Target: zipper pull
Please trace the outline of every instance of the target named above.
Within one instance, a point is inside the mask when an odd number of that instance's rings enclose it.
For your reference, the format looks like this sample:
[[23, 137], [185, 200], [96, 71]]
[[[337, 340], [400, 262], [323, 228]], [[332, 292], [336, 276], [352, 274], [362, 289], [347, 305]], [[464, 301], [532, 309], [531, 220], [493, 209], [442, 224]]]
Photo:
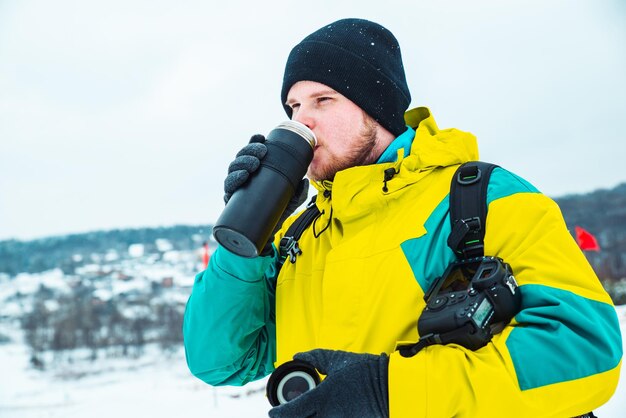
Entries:
[[396, 173], [395, 169], [392, 167], [385, 170], [384, 171], [384, 184], [382, 190], [384, 193], [388, 192], [387, 182], [391, 180], [395, 175]]

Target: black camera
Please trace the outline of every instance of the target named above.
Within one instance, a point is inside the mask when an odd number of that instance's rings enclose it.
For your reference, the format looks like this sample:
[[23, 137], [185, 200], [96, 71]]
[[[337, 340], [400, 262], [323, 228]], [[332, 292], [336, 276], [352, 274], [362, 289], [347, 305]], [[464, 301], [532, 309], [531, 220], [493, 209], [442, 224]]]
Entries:
[[321, 382], [320, 377], [316, 369], [308, 363], [298, 360], [293, 360], [285, 363], [278, 367], [271, 375], [268, 381], [266, 389], [266, 394], [269, 401], [272, 406], [277, 406], [289, 402], [304, 393], [316, 387]]
[[400, 351], [404, 356], [412, 356], [424, 347], [434, 344], [457, 344], [473, 350], [483, 347], [521, 310], [521, 293], [509, 265], [496, 257], [477, 257], [456, 262], [451, 264], [425, 295], [426, 306], [418, 320], [418, 331], [421, 338], [417, 344]]

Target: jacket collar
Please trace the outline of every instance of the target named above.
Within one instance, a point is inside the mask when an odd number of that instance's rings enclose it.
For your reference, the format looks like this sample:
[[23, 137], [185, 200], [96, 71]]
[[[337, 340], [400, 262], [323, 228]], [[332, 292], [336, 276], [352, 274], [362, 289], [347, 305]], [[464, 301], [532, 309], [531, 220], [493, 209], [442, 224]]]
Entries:
[[[454, 129], [440, 130], [427, 107], [418, 107], [405, 113], [405, 122], [416, 131], [412, 142], [410, 154], [404, 157], [403, 149], [398, 150], [398, 159], [394, 162], [352, 167], [338, 172], [333, 181], [311, 182], [320, 193], [317, 200], [318, 207], [328, 216], [330, 209], [331, 195], [334, 215], [338, 216], [344, 213], [360, 212], [369, 208], [377, 202], [381, 202], [384, 197], [420, 180], [436, 167], [445, 167], [479, 159], [476, 138], [470, 133]], [[385, 182], [386, 174], [389, 179]]]
[[463, 163], [469, 161], [478, 160], [478, 149], [475, 136], [470, 133], [455, 129], [439, 129], [429, 109], [425, 107], [418, 107], [405, 112], [405, 122], [416, 131], [412, 144], [410, 154], [405, 158], [401, 148], [398, 153], [398, 160], [394, 163], [384, 163], [348, 168], [337, 173], [334, 181], [311, 182], [319, 192], [331, 191], [335, 182], [346, 175], [360, 177], [359, 173], [364, 172], [366, 179], [373, 172], [380, 171], [392, 166], [412, 172], [427, 170], [437, 167], [444, 167]]

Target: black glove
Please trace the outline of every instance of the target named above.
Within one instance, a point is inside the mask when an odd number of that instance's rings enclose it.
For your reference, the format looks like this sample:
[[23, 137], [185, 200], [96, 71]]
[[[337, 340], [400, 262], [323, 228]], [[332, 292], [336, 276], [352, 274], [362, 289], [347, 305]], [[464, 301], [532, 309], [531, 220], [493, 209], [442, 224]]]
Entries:
[[228, 168], [228, 174], [224, 182], [224, 200], [227, 204], [233, 193], [242, 186], [246, 182], [250, 175], [258, 169], [261, 161], [267, 153], [267, 148], [264, 143], [265, 139], [263, 135], [258, 134], [251, 137], [249, 143], [237, 153], [234, 161], [232, 161]]
[[[233, 193], [245, 184], [249, 177], [253, 173], [260, 167], [261, 161], [265, 156], [267, 152], [267, 148], [265, 144], [265, 136], [258, 134], [252, 136], [248, 144], [238, 152], [235, 159], [228, 167], [228, 174], [224, 182], [224, 200], [227, 204]], [[272, 253], [271, 245], [274, 235], [280, 228], [285, 220], [302, 204], [306, 201], [308, 193], [309, 183], [306, 178], [301, 180], [292, 198], [280, 218], [268, 242], [261, 252], [261, 255], [268, 255]]]
[[293, 358], [309, 363], [321, 373], [328, 376], [315, 388], [301, 395], [287, 403], [271, 409], [268, 414], [272, 418], [302, 418], [307, 417], [342, 418], [389, 417], [388, 396], [388, 358], [386, 354], [377, 355], [353, 353], [320, 349], [316, 349], [308, 352], [296, 354]]

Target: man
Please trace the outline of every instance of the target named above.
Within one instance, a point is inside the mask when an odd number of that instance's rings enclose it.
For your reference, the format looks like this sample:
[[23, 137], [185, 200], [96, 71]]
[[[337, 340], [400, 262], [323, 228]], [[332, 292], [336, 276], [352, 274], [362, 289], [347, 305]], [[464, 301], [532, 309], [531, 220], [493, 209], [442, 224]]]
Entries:
[[[218, 247], [207, 269], [197, 276], [185, 315], [184, 332], [187, 361], [193, 374], [212, 385], [240, 385], [265, 376], [294, 356], [309, 363], [327, 377], [318, 387], [270, 411], [271, 417], [503, 417], [578, 416], [609, 400], [618, 382], [622, 354], [619, 326], [611, 301], [568, 232], [557, 205], [524, 180], [499, 167], [493, 171], [487, 194], [488, 210], [484, 254], [501, 258], [511, 266], [522, 294], [522, 308], [515, 318], [485, 346], [474, 351], [453, 343], [430, 345], [411, 357], [403, 357], [396, 348], [419, 340], [416, 322], [425, 306], [424, 295], [456, 256], [446, 243], [451, 230], [448, 197], [453, 173], [463, 162], [479, 159], [474, 136], [455, 129], [440, 130], [426, 107], [406, 111], [410, 102], [399, 46], [393, 34], [379, 24], [359, 19], [343, 19], [317, 30], [294, 47], [287, 61], [281, 97], [288, 116], [310, 127], [319, 141], [307, 173], [318, 193], [315, 203], [320, 213], [297, 242], [302, 251], [293, 262], [282, 262], [276, 247], [297, 216], [289, 217], [259, 258], [245, 259]], [[254, 172], [265, 153], [263, 138], [256, 135], [231, 166], [225, 183], [227, 199]], [[301, 186], [291, 207], [301, 204], [306, 187]]]

